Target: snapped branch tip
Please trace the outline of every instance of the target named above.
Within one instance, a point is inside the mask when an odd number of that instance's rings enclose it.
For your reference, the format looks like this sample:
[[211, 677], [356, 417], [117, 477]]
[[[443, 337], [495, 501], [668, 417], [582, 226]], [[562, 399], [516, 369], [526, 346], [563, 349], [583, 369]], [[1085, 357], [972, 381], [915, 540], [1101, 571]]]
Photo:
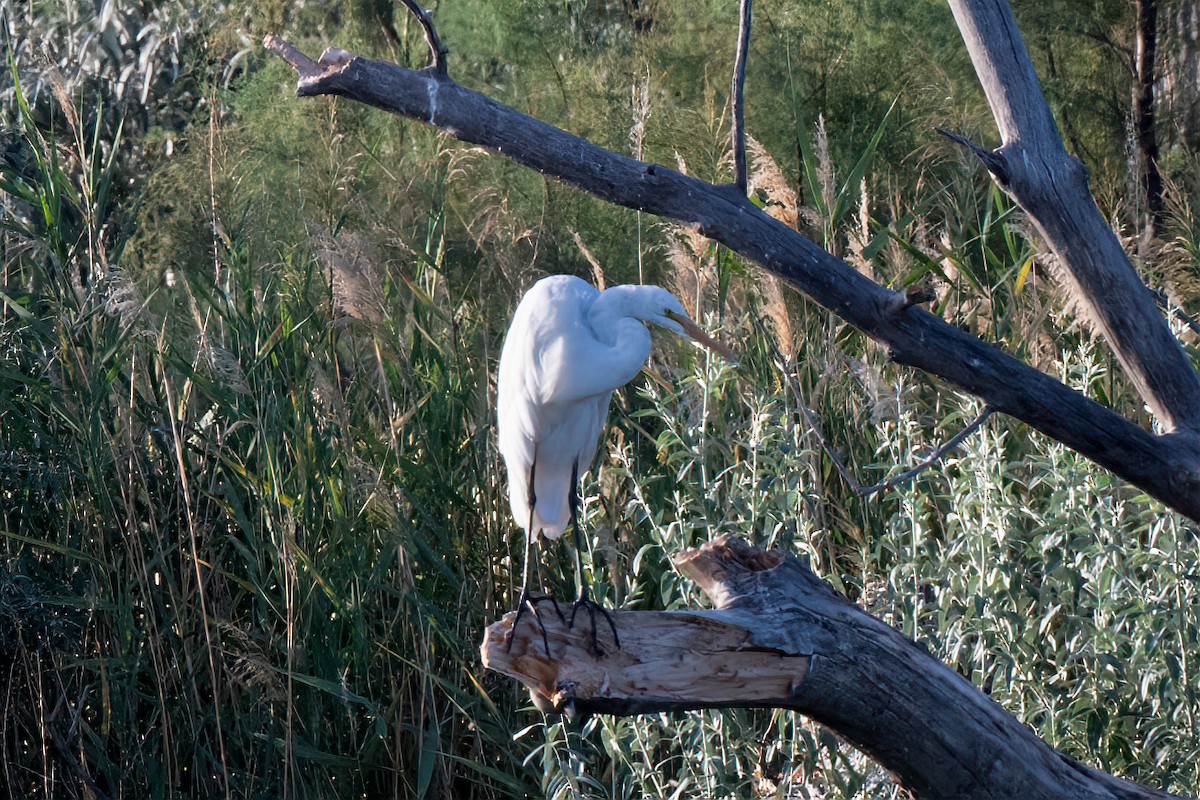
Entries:
[[272, 34], [267, 34], [263, 40], [263, 47], [278, 56], [291, 66], [297, 73], [300, 79], [312, 78], [321, 75], [324, 71], [318, 63], [302, 52], [289, 42]]
[[939, 134], [972, 152], [997, 180], [1002, 185], [1008, 183], [1008, 171], [1003, 157], [1000, 152], [988, 149], [976, 143], [962, 134], [942, 128], [936, 126], [935, 131]]
[[404, 5], [419, 23], [430, 51], [430, 66], [434, 73], [441, 77], [448, 77], [447, 64], [448, 49], [441, 40], [434, 24], [429, 10], [425, 8], [416, 0], [402, 0]]

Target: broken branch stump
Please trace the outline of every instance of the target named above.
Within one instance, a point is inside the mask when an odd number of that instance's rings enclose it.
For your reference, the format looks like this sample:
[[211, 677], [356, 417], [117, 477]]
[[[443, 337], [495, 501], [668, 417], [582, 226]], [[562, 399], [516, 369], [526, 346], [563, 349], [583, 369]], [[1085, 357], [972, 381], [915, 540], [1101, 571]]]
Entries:
[[677, 557], [676, 568], [699, 585], [715, 604], [711, 611], [624, 611], [613, 614], [623, 647], [616, 651], [606, 623], [598, 627], [599, 655], [593, 654], [591, 620], [578, 620], [572, 631], [553, 614], [543, 614], [550, 651], [548, 656], [538, 624], [531, 614], [523, 615], [510, 649], [506, 645], [515, 612], [488, 627], [481, 650], [484, 665], [528, 685], [542, 706], [572, 713], [628, 714], [721, 707], [777, 707], [798, 711], [838, 733], [877, 761], [914, 795], [925, 798], [1162, 798], [1170, 795], [1116, 778], [1079, 763], [1049, 746], [980, 690], [898, 632], [839, 595], [794, 555], [756, 547], [739, 538], [727, 536]]

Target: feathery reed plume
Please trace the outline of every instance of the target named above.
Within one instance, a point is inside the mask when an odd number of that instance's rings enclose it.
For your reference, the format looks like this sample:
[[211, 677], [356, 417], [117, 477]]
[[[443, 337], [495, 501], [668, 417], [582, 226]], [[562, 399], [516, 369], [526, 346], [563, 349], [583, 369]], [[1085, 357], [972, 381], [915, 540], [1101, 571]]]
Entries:
[[870, 239], [870, 207], [867, 181], [864, 175], [861, 183], [860, 192], [859, 215], [859, 227], [858, 234], [861, 241], [865, 244]]
[[1160, 266], [1162, 285], [1172, 302], [1182, 307], [1188, 302], [1200, 296], [1200, 219], [1192, 208], [1187, 191], [1168, 174], [1164, 173], [1164, 217], [1163, 234], [1166, 241], [1161, 250]]
[[318, 235], [316, 255], [328, 271], [331, 283], [335, 312], [368, 324], [379, 324], [387, 319], [381, 300], [380, 283], [376, 272], [368, 243], [362, 234], [343, 232], [334, 237]]
[[129, 327], [143, 316], [144, 300], [142, 294], [137, 286], [120, 267], [110, 267], [102, 283], [103, 303], [103, 313], [113, 319], [118, 320], [122, 327]]
[[631, 102], [632, 124], [628, 136], [634, 158], [643, 159], [646, 123], [651, 115], [650, 90], [650, 72], [647, 64], [645, 78], [634, 83], [631, 88]]
[[849, 252], [846, 258], [860, 273], [870, 278], [874, 278], [873, 269], [868, 259], [864, 257], [864, 252], [870, 240], [870, 208], [867, 179], [863, 177], [860, 184], [860, 198], [858, 208], [857, 230], [849, 237]]
[[823, 114], [819, 114], [814, 135], [814, 151], [817, 161], [817, 178], [821, 189], [823, 203], [826, 209], [832, 209], [836, 198], [836, 175], [831, 155], [828, 136], [824, 120]]
[[879, 370], [872, 365], [865, 359], [857, 359], [849, 363], [850, 371], [862, 384], [871, 403], [871, 423], [877, 425], [882, 422], [899, 420], [901, 411], [901, 398], [900, 389], [890, 384]]
[[678, 171], [683, 175], [688, 175], [688, 169], [685, 161], [682, 155], [677, 150], [673, 152], [676, 162]]
[[580, 234], [576, 231], [572, 231], [573, 240], [574, 240], [581, 253], [591, 266], [594, 282], [597, 288], [601, 290], [605, 289], [607, 284], [605, 274], [600, 263], [586, 246]]
[[[679, 297], [691, 316], [698, 318], [700, 314], [700, 299], [703, 288], [703, 271], [709, 240], [695, 228], [677, 224], [666, 224], [665, 229], [667, 235], [663, 246], [671, 269], [666, 281], [675, 295]], [[687, 165], [681, 154], [675, 150], [676, 163], [681, 174], [688, 175]]]
[[386, 483], [382, 481], [380, 471], [354, 453], [350, 453], [346, 461], [348, 484], [355, 502], [363, 516], [388, 528], [395, 528], [401, 521], [396, 497]]
[[683, 226], [671, 225], [668, 229], [668, 236], [664, 244], [668, 263], [671, 269], [666, 280], [671, 290], [681, 301], [691, 316], [696, 317], [698, 313], [696, 299], [701, 288], [701, 261], [691, 241], [691, 231]]
[[199, 363], [202, 368], [217, 385], [239, 395], [249, 395], [250, 385], [236, 356], [229, 350], [208, 340], [207, 335], [201, 334]]
[[751, 159], [749, 180], [751, 193], [760, 192], [765, 196], [765, 210], [768, 214], [792, 228], [797, 228], [799, 219], [799, 204], [796, 190], [789, 182], [780, 167], [759, 141], [752, 136], [747, 135], [747, 146]]
[[447, 183], [456, 182], [491, 187], [477, 191], [471, 196], [462, 220], [468, 234], [478, 249], [486, 255], [494, 274], [499, 275], [515, 289], [525, 284], [525, 278], [536, 264], [542, 240], [540, 230], [522, 225], [524, 219], [511, 206], [509, 193], [491, 177], [483, 178], [473, 173], [478, 170], [488, 170], [492, 164], [490, 152], [481, 147], [449, 149], [448, 154], [450, 169]]
[[226, 655], [231, 657], [230, 673], [234, 680], [266, 699], [277, 702], [286, 699], [286, 688], [281, 676], [261, 643], [255, 641], [240, 626], [219, 620], [217, 624], [221, 632], [222, 647]]
[[45, 74], [45, 79], [49, 86], [54, 97], [66, 118], [72, 134], [79, 145], [83, 143], [82, 127], [79, 117], [78, 110], [67, 88], [66, 83], [60, 71], [56, 68], [50, 67]]
[[[629, 139], [634, 157], [639, 160], [644, 160], [644, 145], [646, 124], [651, 112], [649, 87], [650, 83], [650, 72], [647, 64], [645, 80], [634, 83], [631, 89], [631, 107], [633, 122], [629, 132]], [[636, 242], [639, 283], [644, 283], [643, 234], [642, 210], [638, 210], [635, 215], [636, 223]]]
[[793, 329], [784, 293], [783, 284], [778, 278], [763, 271], [759, 271], [759, 283], [761, 288], [764, 304], [764, 310], [772, 324], [781, 352], [790, 358], [794, 354], [795, 344]]
[[[799, 226], [799, 199], [796, 190], [788, 181], [779, 165], [754, 136], [747, 135], [746, 139], [750, 162], [749, 186], [751, 194], [760, 193], [765, 199], [764, 210], [771, 216], [793, 229]], [[785, 298], [782, 281], [765, 271], [757, 271], [758, 280], [761, 290], [765, 313], [771, 321], [781, 352], [790, 357], [794, 351], [793, 329]]]
[[309, 361], [308, 372], [308, 379], [311, 395], [318, 408], [326, 409], [339, 419], [344, 418], [345, 410], [342, 393], [315, 359]]

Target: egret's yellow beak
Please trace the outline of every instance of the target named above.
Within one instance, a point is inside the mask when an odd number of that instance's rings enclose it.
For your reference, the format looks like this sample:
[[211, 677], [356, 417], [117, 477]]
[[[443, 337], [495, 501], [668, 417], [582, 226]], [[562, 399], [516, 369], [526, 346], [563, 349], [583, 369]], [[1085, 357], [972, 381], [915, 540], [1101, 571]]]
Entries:
[[738, 365], [739, 359], [732, 349], [713, 338], [686, 316], [682, 316], [668, 310], [664, 313], [668, 318], [679, 324], [689, 338], [714, 352], [733, 365]]

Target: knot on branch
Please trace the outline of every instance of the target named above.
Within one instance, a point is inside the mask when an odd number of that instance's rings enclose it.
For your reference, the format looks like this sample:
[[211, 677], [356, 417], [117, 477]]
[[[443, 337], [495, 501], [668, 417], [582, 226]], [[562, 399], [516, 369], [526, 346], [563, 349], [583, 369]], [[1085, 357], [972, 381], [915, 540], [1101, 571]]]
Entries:
[[919, 283], [905, 288], [903, 292], [893, 293], [883, 305], [882, 311], [885, 316], [892, 317], [915, 305], [921, 305], [936, 300], [937, 296], [931, 281], [925, 280]]
[[681, 573], [695, 582], [713, 601], [715, 607], [721, 609], [752, 602], [756, 583], [755, 576], [759, 573], [775, 569], [785, 562], [786, 556], [782, 551], [765, 549], [752, 544], [742, 537], [726, 534], [698, 548], [685, 551], [675, 559], [675, 566]]
[[1001, 186], [1007, 186], [1010, 181], [1010, 176], [1007, 161], [1001, 152], [990, 150], [979, 145], [963, 135], [941, 128], [935, 128], [936, 132], [971, 151], [989, 171]]
[[1169, 479], [1177, 492], [1200, 496], [1200, 443], [1200, 432], [1182, 428], [1158, 437], [1172, 452], [1177, 454], [1174, 467]]

